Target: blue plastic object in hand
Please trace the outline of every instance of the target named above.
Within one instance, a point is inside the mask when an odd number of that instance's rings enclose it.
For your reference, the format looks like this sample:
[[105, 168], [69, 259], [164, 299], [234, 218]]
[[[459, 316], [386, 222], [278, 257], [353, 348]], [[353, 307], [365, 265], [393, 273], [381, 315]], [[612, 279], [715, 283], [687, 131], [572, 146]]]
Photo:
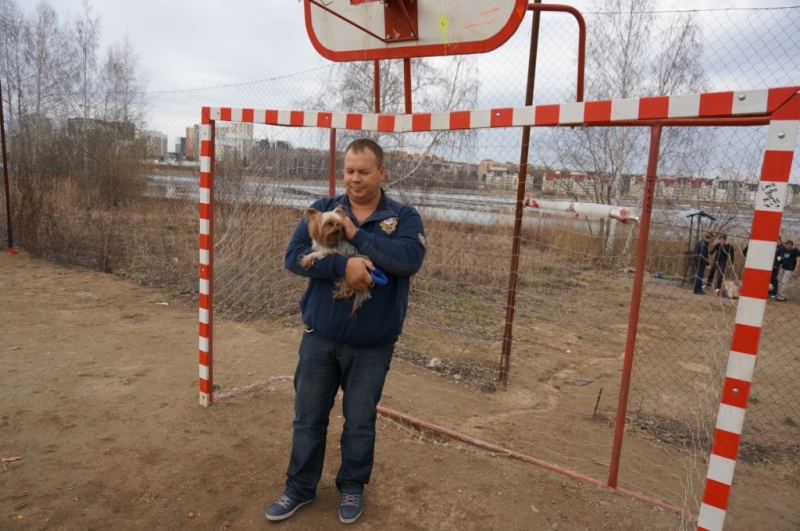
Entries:
[[374, 283], [379, 285], [383, 285], [387, 284], [388, 280], [384, 272], [377, 268], [375, 268], [370, 274]]

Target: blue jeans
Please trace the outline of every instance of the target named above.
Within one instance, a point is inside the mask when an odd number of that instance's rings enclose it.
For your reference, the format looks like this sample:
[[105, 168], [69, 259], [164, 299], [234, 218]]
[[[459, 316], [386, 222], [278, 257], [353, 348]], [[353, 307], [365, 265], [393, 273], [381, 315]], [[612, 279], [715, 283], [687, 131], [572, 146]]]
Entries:
[[697, 270], [694, 287], [694, 293], [702, 293], [703, 278], [705, 270], [707, 264], [703, 260], [699, 260], [699, 262], [697, 265]]
[[316, 488], [322, 474], [330, 412], [340, 385], [343, 391], [343, 411], [345, 420], [341, 440], [341, 464], [336, 479], [337, 489], [344, 494], [361, 494], [369, 480], [373, 466], [376, 429], [377, 408], [394, 351], [394, 344], [378, 348], [355, 346], [331, 341], [312, 331], [305, 331], [299, 349], [299, 359], [294, 379], [295, 394], [295, 413], [291, 458], [287, 472], [286, 493], [297, 501], [307, 501], [316, 497]]

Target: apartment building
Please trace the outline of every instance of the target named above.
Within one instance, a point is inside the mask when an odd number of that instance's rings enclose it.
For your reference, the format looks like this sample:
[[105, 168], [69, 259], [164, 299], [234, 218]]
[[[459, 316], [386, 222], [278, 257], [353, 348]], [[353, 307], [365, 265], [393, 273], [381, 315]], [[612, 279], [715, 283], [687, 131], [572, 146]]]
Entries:
[[152, 159], [166, 159], [168, 151], [168, 138], [166, 134], [156, 131], [144, 131], [139, 134], [139, 138], [143, 139], [146, 142], [148, 157]]

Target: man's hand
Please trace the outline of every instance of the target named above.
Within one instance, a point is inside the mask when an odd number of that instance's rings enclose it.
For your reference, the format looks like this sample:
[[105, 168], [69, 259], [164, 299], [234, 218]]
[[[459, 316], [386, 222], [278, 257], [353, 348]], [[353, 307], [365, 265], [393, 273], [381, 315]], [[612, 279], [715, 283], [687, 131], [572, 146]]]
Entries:
[[370, 287], [373, 282], [369, 272], [375, 269], [371, 261], [363, 257], [352, 257], [348, 259], [345, 275], [345, 280], [357, 290], [364, 290]]
[[349, 217], [345, 215], [342, 224], [346, 239], [351, 240], [354, 236], [357, 230], [357, 228], [353, 222]]

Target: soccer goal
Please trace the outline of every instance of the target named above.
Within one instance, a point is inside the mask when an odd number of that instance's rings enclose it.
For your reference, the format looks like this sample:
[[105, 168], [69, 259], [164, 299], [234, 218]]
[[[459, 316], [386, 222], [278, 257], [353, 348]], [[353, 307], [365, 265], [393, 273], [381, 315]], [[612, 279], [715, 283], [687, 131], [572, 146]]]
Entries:
[[[407, 327], [381, 403], [404, 418], [423, 419], [427, 426], [445, 426], [449, 436], [462, 433], [465, 440], [478, 438], [584, 479], [653, 501], [697, 519], [697, 529], [712, 531], [723, 527], [748, 406], [759, 347], [770, 325], [763, 326], [777, 237], [781, 231], [800, 118], [798, 86], [769, 89], [406, 115], [204, 107], [201, 112], [199, 356], [200, 404], [207, 405], [258, 388], [279, 385], [293, 373], [299, 326], [296, 304], [304, 284], [282, 270], [283, 250], [303, 208], [316, 196], [336, 193], [337, 131], [422, 135], [438, 131], [562, 127], [640, 127], [650, 131], [650, 149], [639, 215], [636, 260], [622, 307], [625, 329], [613, 330], [611, 308], [593, 308], [590, 300], [601, 292], [573, 257], [558, 262], [537, 247], [546, 246], [584, 257], [593, 256], [564, 236], [579, 232], [565, 218], [534, 216], [512, 201], [495, 217], [507, 222], [483, 223], [467, 193], [438, 194], [400, 188], [396, 192], [417, 205], [429, 228], [429, 261], [414, 284]], [[651, 399], [638, 391], [634, 361], [643, 369], [654, 362], [652, 357], [639, 358], [655, 340], [664, 347], [662, 356], [670, 356], [668, 337], [657, 339], [651, 322], [641, 330], [642, 294], [664, 278], [646, 274], [655, 191], [658, 185], [658, 150], [662, 130], [672, 127], [766, 127], [763, 156], [749, 229], [743, 232], [748, 253], [740, 276], [741, 292], [737, 300], [717, 300], [717, 344], [726, 343], [727, 358], [717, 392], [712, 371], [702, 360], [676, 359], [686, 374], [669, 373], [671, 398], [659, 404], [690, 425], [699, 388], [716, 401], [712, 439], [691, 442], [700, 449], [691, 465], [659, 465], [650, 445], [624, 437]], [[224, 187], [218, 180], [216, 127], [225, 123], [328, 132], [330, 140], [328, 158], [312, 162], [319, 172], [318, 181], [284, 178], [252, 180], [225, 167]], [[517, 261], [516, 274], [528, 284], [519, 291], [534, 302], [513, 301], [517, 329], [505, 369], [510, 378], [502, 391], [495, 393], [502, 370], [492, 363], [510, 337], [496, 325], [503, 310], [504, 260]], [[708, 445], [704, 485], [699, 508], [686, 500], [694, 495], [678, 487], [664, 491], [640, 463], [648, 463], [677, 478], [671, 466], [697, 467]], [[515, 258], [480, 243], [484, 236], [509, 243], [515, 220], [520, 222], [524, 256]], [[624, 350], [592, 357], [578, 369], [575, 359], [597, 335], [599, 353], [615, 334], [624, 338]], [[557, 351], [549, 378], [543, 378], [525, 368], [537, 361], [538, 349]], [[547, 302], [559, 299], [569, 310], [556, 337], [543, 324], [561, 319], [547, 314]], [[577, 286], [568, 277], [572, 277], [588, 299], [571, 304], [563, 289]], [[590, 384], [613, 370], [616, 385], [596, 390]], [[276, 146], [273, 167], [290, 155]], [[666, 327], [667, 315], [659, 323], [662, 335], [680, 334]], [[632, 458], [626, 463], [622, 456], [623, 439]], [[486, 204], [507, 198], [487, 193]], [[656, 413], [640, 427], [665, 415]], [[467, 210], [466, 218], [454, 218], [454, 214]], [[670, 297], [684, 297], [675, 287]], [[312, 161], [294, 165], [308, 169]]]

